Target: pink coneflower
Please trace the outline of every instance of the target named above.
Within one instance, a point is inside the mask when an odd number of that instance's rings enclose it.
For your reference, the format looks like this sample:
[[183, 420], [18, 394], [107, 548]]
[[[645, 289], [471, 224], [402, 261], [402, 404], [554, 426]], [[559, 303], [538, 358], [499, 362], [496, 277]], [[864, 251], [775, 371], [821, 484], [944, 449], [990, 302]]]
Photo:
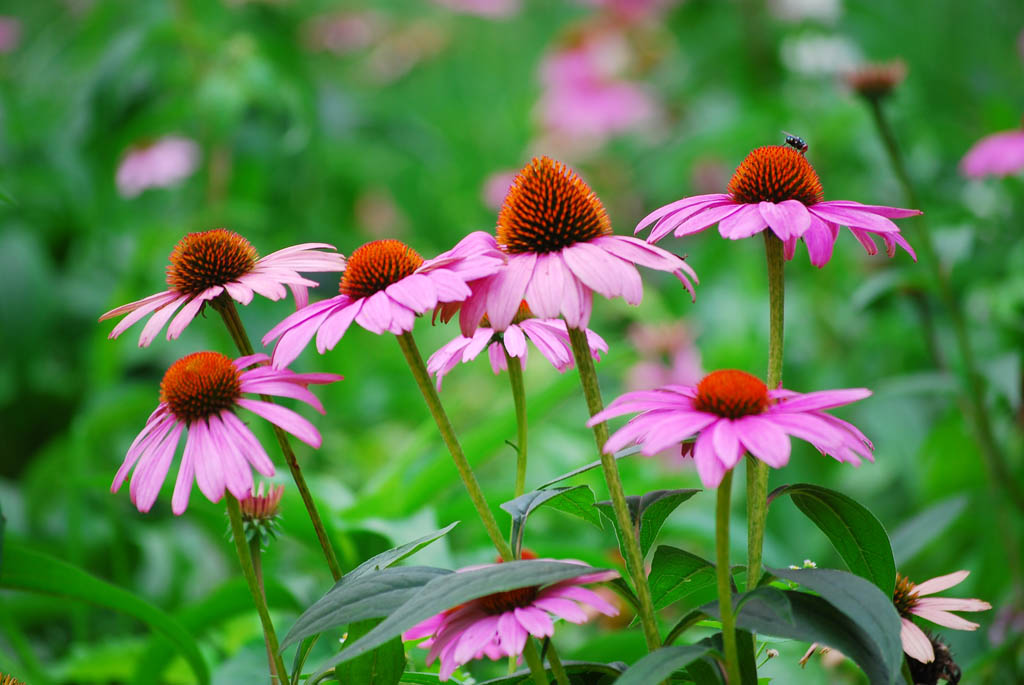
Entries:
[[471, 294], [466, 282], [490, 275], [504, 264], [505, 258], [481, 232], [475, 232], [463, 239], [452, 249], [433, 259], [424, 261], [412, 248], [397, 240], [381, 240], [368, 243], [356, 249], [351, 255], [341, 278], [338, 296], [310, 305], [286, 318], [264, 336], [263, 345], [281, 337], [274, 350], [273, 363], [279, 367], [289, 365], [316, 334], [318, 351], [322, 354], [335, 346], [353, 322], [374, 333], [390, 332], [396, 335], [412, 330], [416, 316], [433, 309], [440, 303], [458, 302]]
[[253, 480], [250, 465], [266, 477], [274, 476], [274, 466], [257, 439], [235, 412], [238, 407], [245, 408], [314, 447], [320, 447], [321, 436], [309, 421], [290, 409], [264, 401], [243, 397], [244, 393], [295, 398], [324, 413], [322, 405], [308, 389], [307, 385], [331, 383], [343, 379], [336, 374], [316, 373], [299, 374], [266, 366], [267, 354], [254, 354], [233, 360], [219, 353], [206, 351], [191, 354], [173, 363], [161, 382], [160, 402], [131, 446], [113, 481], [111, 491], [116, 493], [134, 465], [130, 488], [131, 499], [141, 513], [149, 512], [164, 482], [183, 432], [187, 429], [187, 437], [172, 499], [172, 510], [178, 516], [186, 510], [194, 477], [201, 492], [213, 502], [218, 502], [226, 489], [239, 499], [251, 494]]
[[627, 413], [641, 412], [607, 440], [603, 451], [610, 454], [634, 442], [640, 444], [642, 453], [649, 456], [695, 437], [692, 451], [698, 474], [705, 487], [716, 488], [725, 473], [738, 463], [745, 451], [774, 468], [785, 466], [790, 456], [790, 435], [803, 439], [839, 461], [859, 465], [861, 456], [873, 462], [871, 443], [854, 425], [823, 412], [870, 396], [870, 391], [862, 388], [822, 391], [804, 394], [782, 389], [771, 390], [758, 378], [740, 370], [718, 370], [709, 374], [695, 386], [671, 385], [651, 391], [630, 392], [620, 396], [588, 422], [590, 426]]
[[22, 29], [22, 25], [20, 20], [14, 17], [8, 16], [0, 16], [0, 54], [11, 53], [17, 48], [20, 41]]
[[871, 235], [880, 235], [885, 242], [887, 254], [892, 257], [898, 244], [916, 260], [916, 255], [891, 219], [919, 215], [921, 211], [863, 204], [847, 200], [823, 201], [823, 190], [818, 175], [800, 151], [786, 146], [766, 146], [753, 150], [738, 167], [728, 185], [728, 192], [687, 197], [660, 208], [640, 221], [636, 233], [654, 223], [648, 242], [657, 242], [670, 233], [678, 237], [697, 233], [717, 223], [722, 237], [734, 240], [750, 237], [768, 228], [784, 242], [786, 259], [792, 259], [799, 238], [807, 245], [811, 263], [821, 268], [829, 261], [841, 226], [847, 226], [870, 255], [879, 252]]
[[969, 576], [969, 571], [963, 570], [934, 578], [916, 585], [905, 577], [898, 574], [893, 599], [902, 621], [901, 639], [905, 653], [920, 662], [927, 663], [934, 661], [935, 657], [931, 639], [909, 618], [913, 615], [952, 629], [974, 631], [980, 624], [968, 621], [949, 612], [956, 611], [982, 611], [991, 609], [990, 603], [977, 599], [924, 597], [956, 586]]
[[582, 587], [586, 583], [600, 582], [616, 577], [615, 571], [582, 575], [543, 587], [530, 586], [480, 597], [436, 615], [418, 624], [402, 635], [404, 641], [430, 637], [418, 646], [430, 649], [427, 658], [428, 665], [441, 658], [440, 679], [445, 682], [456, 669], [469, 661], [485, 657], [494, 660], [520, 655], [530, 634], [541, 639], [553, 635], [554, 626], [549, 613], [573, 623], [584, 623], [588, 618], [582, 606], [589, 606], [608, 616], [617, 616], [618, 610], [592, 590]]
[[321, 243], [306, 243], [286, 248], [261, 258], [251, 244], [244, 237], [225, 229], [214, 229], [208, 231], [188, 234], [176, 245], [169, 258], [171, 263], [167, 270], [168, 289], [145, 298], [116, 308], [102, 315], [100, 321], [127, 314], [108, 336], [112, 340], [147, 315], [153, 313], [140, 335], [139, 346], [148, 346], [175, 312], [180, 310], [168, 327], [167, 339], [176, 339], [202, 309], [205, 303], [223, 294], [244, 305], [250, 304], [255, 292], [274, 301], [287, 296], [286, 286], [292, 290], [298, 308], [304, 307], [308, 300], [307, 288], [318, 286], [317, 282], [301, 277], [299, 272], [328, 272], [344, 270], [345, 260], [339, 253], [317, 251], [321, 249], [334, 250], [333, 246]]
[[[527, 339], [533, 343], [543, 356], [561, 373], [574, 366], [574, 362], [569, 335], [565, 322], [559, 319], [539, 319], [532, 316], [524, 302], [512, 323], [503, 332], [492, 328], [486, 318], [470, 338], [460, 335], [440, 348], [428, 359], [427, 366], [428, 372], [436, 376], [439, 391], [445, 375], [460, 363], [472, 362], [486, 347], [492, 368], [496, 375], [507, 368], [506, 352], [511, 357], [519, 359], [525, 369], [528, 353]], [[591, 353], [595, 360], [600, 360], [600, 352], [608, 352], [608, 344], [596, 333], [586, 328], [586, 334]]]
[[891, 94], [894, 89], [904, 81], [907, 75], [907, 65], [901, 58], [887, 62], [863, 64], [845, 74], [844, 79], [847, 85], [856, 93], [870, 100], [875, 100], [883, 98]]
[[178, 136], [166, 136], [153, 142], [131, 148], [125, 154], [118, 167], [116, 174], [116, 182], [119, 193], [124, 197], [129, 198], [135, 197], [147, 189], [172, 186], [190, 176], [198, 166], [200, 154], [198, 145], [192, 140]]
[[960, 162], [961, 174], [971, 178], [981, 178], [987, 176], [1006, 176], [1018, 173], [1024, 168], [1024, 121], [1019, 129], [996, 133], [983, 138], [974, 144]]
[[632, 237], [613, 235], [609, 219], [599, 198], [570, 168], [547, 157], [535, 158], [519, 172], [510, 188], [498, 217], [496, 244], [508, 255], [508, 265], [491, 277], [474, 284], [472, 297], [464, 302], [460, 315], [460, 325], [464, 336], [471, 336], [485, 314], [495, 330], [507, 329], [524, 299], [531, 311], [540, 319], [564, 318], [569, 328], [586, 328], [590, 317], [594, 290], [608, 298], [622, 296], [629, 304], [638, 305], [642, 298], [642, 284], [635, 264], [673, 273], [693, 296], [693, 287], [687, 276], [696, 280], [694, 270], [677, 256]]

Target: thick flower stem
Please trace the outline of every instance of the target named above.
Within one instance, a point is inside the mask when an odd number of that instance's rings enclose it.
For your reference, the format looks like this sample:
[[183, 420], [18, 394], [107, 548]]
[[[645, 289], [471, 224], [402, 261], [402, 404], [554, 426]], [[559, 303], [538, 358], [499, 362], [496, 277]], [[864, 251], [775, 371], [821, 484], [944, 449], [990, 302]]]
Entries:
[[[261, 555], [261, 541], [260, 536], [256, 535], [249, 542], [249, 551], [252, 559], [254, 571], [258, 589], [264, 602], [266, 602], [266, 596], [262, 572]], [[272, 678], [276, 675], [276, 668], [274, 656], [274, 650], [269, 639], [265, 636], [265, 643], [267, 651], [270, 671]]]
[[528, 637], [523, 650], [523, 656], [534, 679], [536, 685], [550, 685], [550, 681], [547, 676], [544, 668], [543, 663], [532, 638]]
[[[769, 291], [769, 356], [766, 383], [769, 389], [776, 389], [782, 381], [784, 315], [784, 258], [782, 241], [769, 230], [763, 231], [765, 243]], [[747, 512], [748, 538], [747, 591], [755, 588], [761, 576], [763, 541], [766, 526], [768, 469], [767, 464], [749, 455], [746, 460], [747, 470]]]
[[[639, 613], [647, 646], [650, 652], [660, 647], [661, 643], [643, 558], [637, 538], [631, 532], [635, 527], [630, 516], [626, 498], [615, 458], [603, 451], [609, 436], [606, 422], [599, 422], [593, 429], [602, 466], [619, 529], [623, 532], [622, 542], [626, 552], [626, 566], [632, 578], [634, 587], [639, 600]], [[575, 360], [590, 415], [593, 416], [603, 410], [603, 403], [593, 360], [585, 332], [575, 327], [568, 330]]]
[[516, 474], [514, 496], [518, 497], [524, 493], [527, 463], [527, 445], [528, 431], [526, 409], [526, 400], [523, 376], [523, 367], [520, 359], [512, 356], [505, 350], [505, 354], [514, 403], [517, 422], [517, 442], [516, 447], [517, 453]]
[[511, 548], [502, 535], [477, 480], [465, 455], [433, 384], [411, 332], [406, 331], [396, 337], [417, 384], [446, 444], [464, 484], [488, 534], [503, 560], [509, 561], [514, 558]]
[[729, 684], [737, 684], [741, 682], [733, 611], [731, 581], [731, 571], [729, 563], [729, 521], [731, 488], [733, 471], [729, 470], [725, 474], [718, 488], [716, 510], [716, 570], [719, 607], [726, 666]]
[[569, 679], [556, 650], [553, 640], [549, 640], [546, 651], [547, 657], [551, 672], [555, 677], [558, 685], [571, 685]]
[[225, 493], [227, 508], [233, 539], [240, 564], [259, 616], [268, 648], [273, 660], [271, 671], [272, 682], [286, 682], [288, 675], [279, 652], [278, 640], [269, 613], [268, 607], [258, 580], [250, 550], [246, 542], [239, 502], [231, 493]]
[[[973, 427], [992, 482], [997, 487], [1001, 486], [1018, 509], [1024, 511], [1024, 492], [1015, 478], [1004, 454], [995, 439], [984, 400], [985, 387], [974, 354], [963, 309], [952, 287], [950, 276], [940, 261], [924, 216], [914, 217], [916, 229], [915, 242], [929, 270], [951, 320], [956, 343], [962, 363], [966, 386], [961, 398]], [[901, 184], [909, 206], [915, 208], [920, 206], [916, 192], [904, 163], [896, 137], [886, 118], [879, 98], [868, 98], [875, 125], [885, 147], [893, 170]]]
[[[320, 515], [285, 432], [278, 425], [272, 424], [273, 431], [307, 511], [331, 573], [335, 581], [339, 580], [343, 574]], [[211, 303], [220, 314], [241, 355], [253, 355], [253, 348], [239, 316], [233, 300], [222, 295]], [[272, 402], [271, 397], [261, 395], [261, 399], [266, 402]]]

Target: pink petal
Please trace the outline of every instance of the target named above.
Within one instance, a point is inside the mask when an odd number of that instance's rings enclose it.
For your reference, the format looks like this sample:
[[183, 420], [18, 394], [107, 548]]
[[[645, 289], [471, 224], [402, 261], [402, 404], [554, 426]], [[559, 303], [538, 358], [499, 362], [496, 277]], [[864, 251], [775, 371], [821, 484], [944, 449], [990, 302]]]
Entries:
[[488, 288], [486, 309], [493, 328], [500, 331], [506, 329], [510, 324], [522, 301], [533, 276], [538, 255], [531, 253], [510, 255], [507, 266], [496, 274], [491, 281]]
[[362, 299], [348, 305], [332, 311], [323, 319], [318, 328], [313, 327], [316, 331], [316, 350], [321, 354], [333, 349], [344, 335], [359, 312], [362, 306]]
[[733, 425], [743, 446], [757, 458], [774, 468], [781, 468], [787, 464], [790, 456], [791, 446], [790, 440], [784, 431], [773, 423], [770, 418], [752, 415], [743, 417], [735, 421]]
[[170, 432], [164, 440], [145, 455], [134, 472], [130, 486], [130, 494], [139, 511], [145, 513], [151, 509], [159, 493], [167, 474], [185, 425], [178, 423]]
[[190, 433], [187, 437], [172, 497], [172, 512], [176, 515], [182, 515], [187, 508], [194, 479], [195, 469], [195, 443]]
[[501, 646], [506, 655], [518, 655], [522, 653], [528, 636], [527, 632], [516, 619], [513, 612], [504, 612], [499, 617], [497, 628], [497, 632]]
[[972, 631], [978, 628], [979, 624], [962, 618], [949, 612], [933, 608], [923, 607], [919, 605], [911, 609], [910, 613], [943, 626], [957, 630]]
[[918, 596], [930, 595], [953, 587], [959, 584], [970, 575], [970, 571], [966, 570], [961, 570], [952, 573], [933, 578], [916, 585], [915, 590]]
[[638, 233], [653, 222], [681, 210], [698, 204], [710, 202], [719, 202], [729, 200], [730, 196], [726, 194], [710, 194], [704, 195], [685, 197], [672, 203], [663, 206], [644, 217], [636, 226], [634, 233]]
[[852, 228], [858, 228], [877, 233], [899, 232], [898, 227], [889, 219], [874, 213], [859, 208], [846, 205], [837, 205], [824, 202], [811, 206], [810, 211], [823, 220]]
[[908, 618], [901, 618], [901, 640], [904, 652], [913, 658], [923, 663], [931, 663], [934, 659], [934, 651], [930, 640], [921, 629]]
[[524, 298], [535, 315], [541, 318], [557, 318], [562, 312], [563, 294], [565, 290], [565, 281], [574, 277], [568, 272], [559, 253], [548, 253], [537, 256], [532, 278], [526, 288]]
[[725, 419], [720, 419], [712, 425], [710, 429], [713, 447], [718, 458], [727, 470], [733, 468], [743, 456], [743, 452], [731, 420]]
[[536, 637], [550, 637], [553, 633], [554, 628], [550, 619], [544, 611], [531, 607], [513, 609], [517, 620], [524, 629]]
[[674, 228], [674, 236], [679, 237], [699, 232], [739, 211], [744, 205], [731, 202], [723, 205], [710, 208], [696, 214]]
[[233, 432], [236, 443], [241, 446], [242, 453], [250, 464], [260, 473], [267, 477], [275, 476], [275, 467], [262, 445], [255, 437], [250, 430], [233, 412], [226, 411], [221, 414], [221, 418], [226, 427]]
[[389, 297], [417, 313], [421, 313], [436, 306], [438, 301], [437, 292], [432, 280], [425, 275], [415, 273], [388, 286], [385, 290]]
[[767, 222], [762, 216], [758, 205], [742, 205], [740, 210], [729, 216], [719, 222], [719, 233], [723, 238], [735, 240], [748, 238], [764, 230]]
[[990, 603], [979, 599], [929, 597], [926, 597], [916, 600], [916, 607], [923, 607], [929, 609], [936, 609], [944, 611], [967, 611], [971, 612], [984, 611], [988, 610], [992, 608]]
[[712, 440], [709, 431], [705, 430], [698, 437], [694, 445], [693, 456], [697, 471], [703, 485], [707, 488], [717, 488], [727, 470], [718, 458], [712, 445]]
[[242, 398], [237, 400], [237, 404], [249, 410], [294, 435], [304, 442], [315, 448], [319, 448], [321, 444], [321, 436], [313, 425], [307, 420], [292, 410], [280, 406], [259, 401]]
[[843, 406], [870, 396], [872, 392], [865, 388], [851, 388], [812, 392], [798, 395], [791, 398], [779, 401], [771, 407], [773, 412], [785, 412], [789, 413], [815, 411]]
[[143, 329], [139, 339], [139, 346], [144, 347], [148, 346], [178, 308], [188, 300], [190, 296], [182, 295], [157, 311], [153, 315], [147, 322]]
[[212, 502], [219, 502], [223, 496], [225, 486], [219, 453], [210, 435], [210, 431], [205, 421], [200, 420], [193, 423], [189, 428], [189, 439], [196, 440], [195, 451], [193, 461], [197, 483], [201, 492]]
[[525, 335], [519, 326], [512, 324], [503, 334], [504, 345], [510, 356], [515, 357], [522, 357], [527, 352]]
[[764, 219], [780, 239], [785, 240], [791, 236], [796, 237], [803, 235], [811, 223], [811, 216], [804, 204], [796, 200], [787, 200], [780, 203], [763, 202], [759, 203], [759, 211]]

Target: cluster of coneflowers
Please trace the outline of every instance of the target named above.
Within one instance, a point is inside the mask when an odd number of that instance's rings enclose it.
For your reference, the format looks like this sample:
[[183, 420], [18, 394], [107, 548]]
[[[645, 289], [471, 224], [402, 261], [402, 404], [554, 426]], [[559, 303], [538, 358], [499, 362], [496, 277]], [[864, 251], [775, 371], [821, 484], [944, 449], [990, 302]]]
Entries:
[[[130, 448], [111, 488], [118, 491], [131, 471], [130, 498], [142, 513], [152, 508], [186, 435], [170, 505], [175, 515], [185, 512], [194, 481], [213, 503], [226, 497], [239, 558], [263, 621], [272, 673], [287, 675], [252, 564], [259, 548], [245, 548], [239, 499], [249, 518], [274, 515], [281, 490], [253, 492], [253, 470], [272, 478], [276, 465], [239, 415], [241, 408], [271, 423], [336, 580], [342, 575], [285, 433], [317, 448], [322, 440], [314, 424], [270, 398], [296, 399], [323, 413], [324, 408], [308, 386], [342, 380], [336, 373], [299, 373], [289, 368], [313, 342], [321, 355], [338, 346], [353, 323], [377, 334], [394, 334], [500, 559], [511, 562], [517, 555], [499, 529], [438, 396], [443, 376], [487, 350], [494, 372], [509, 371], [520, 425], [515, 495], [524, 493], [527, 454], [522, 370], [530, 342], [559, 372], [577, 368], [619, 529], [633, 528], [613, 453], [634, 443], [648, 456], [672, 447], [692, 456], [701, 482], [719, 495], [717, 566], [726, 673], [739, 683], [728, 560], [728, 508], [733, 470], [749, 454], [748, 495], [753, 503], [749, 535], [748, 588], [757, 586], [765, 512], [765, 465], [782, 469], [790, 459], [790, 437], [800, 438], [840, 462], [872, 461], [873, 444], [854, 426], [827, 411], [870, 396], [866, 388], [798, 392], [782, 388], [782, 266], [803, 242], [813, 265], [827, 265], [842, 227], [847, 227], [870, 255], [877, 253], [876, 236], [891, 257], [898, 246], [915, 256], [893, 220], [921, 212], [840, 200], [824, 201], [824, 188], [799, 144], [756, 148], [740, 163], [725, 193], [682, 198], [642, 219], [636, 232], [652, 227], [647, 240], [614, 234], [601, 200], [572, 169], [545, 157], [534, 159], [517, 174], [498, 216], [496, 233], [474, 232], [437, 257], [426, 259], [398, 240], [377, 240], [354, 249], [346, 259], [327, 244], [308, 242], [261, 257], [246, 239], [224, 228], [186, 235], [171, 253], [166, 290], [108, 312], [101, 319], [123, 316], [110, 335], [113, 339], [148, 316], [138, 342], [146, 347], [164, 330], [172, 340], [208, 305], [219, 313], [237, 345], [237, 359], [215, 351], [193, 352], [171, 365], [161, 382], [159, 404]], [[736, 369], [715, 369], [694, 386], [673, 385], [623, 395], [604, 407], [593, 364], [608, 347], [599, 334], [589, 329], [594, 293], [640, 305], [644, 289], [637, 266], [671, 273], [694, 301], [697, 276], [688, 261], [654, 244], [670, 234], [686, 236], [714, 226], [730, 241], [763, 234], [768, 258], [772, 327], [767, 380]], [[584, 586], [616, 575], [583, 567], [579, 575], [547, 586], [530, 586], [491, 594], [451, 608], [405, 631], [406, 640], [427, 638], [428, 664], [439, 658], [442, 681], [471, 659], [524, 657], [538, 682], [549, 682], [531, 639], [552, 637], [555, 617], [578, 623], [588, 619], [584, 607], [612, 616], [618, 609]], [[905, 618], [904, 643], [907, 653], [923, 662], [933, 657], [910, 613], [954, 628], [977, 627], [948, 614], [949, 609], [978, 610], [989, 606], [977, 600], [933, 600], [916, 598], [955, 584], [938, 578], [918, 586], [901, 582], [895, 600]], [[274, 301], [284, 299], [291, 290], [297, 308], [261, 338], [273, 355], [254, 353], [234, 303], [248, 304], [256, 293]], [[641, 551], [635, 537], [625, 535], [625, 559], [649, 650], [661, 644]], [[431, 313], [445, 323], [458, 315], [459, 335], [424, 362], [412, 334], [418, 318]], [[341, 272], [337, 296], [308, 303], [311, 272]], [[610, 437], [606, 419], [628, 414], [636, 415]], [[566, 678], [552, 663], [557, 681]]]

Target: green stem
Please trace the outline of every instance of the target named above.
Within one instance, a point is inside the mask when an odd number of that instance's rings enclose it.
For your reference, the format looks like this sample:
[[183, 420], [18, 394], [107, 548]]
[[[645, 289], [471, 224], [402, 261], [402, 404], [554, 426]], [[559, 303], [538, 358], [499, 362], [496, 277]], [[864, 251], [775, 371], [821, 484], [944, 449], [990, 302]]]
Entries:
[[261, 590], [257, 577], [252, 557], [246, 541], [239, 502], [231, 493], [225, 493], [228, 514], [234, 542], [240, 564], [259, 616], [268, 648], [273, 657], [274, 666], [270, 669], [272, 682], [278, 681], [278, 675], [283, 682], [287, 679], [287, 671], [284, 666], [282, 658], [279, 653], [278, 640], [269, 613], [266, 601]]
[[[944, 305], [950, 316], [959, 353], [962, 361], [966, 384], [964, 401], [993, 482], [1002, 485], [1013, 503], [1024, 512], [1024, 494], [1013, 475], [1005, 457], [995, 440], [984, 401], [984, 383], [974, 355], [962, 306], [953, 289], [949, 273], [945, 270], [938, 255], [924, 216], [919, 214], [914, 220], [916, 227], [915, 240], [922, 257], [930, 270]], [[892, 168], [901, 184], [908, 203], [914, 208], [919, 207], [920, 203], [903, 160], [896, 137], [885, 116], [879, 98], [868, 99], [876, 127], [886, 149]]]
[[517, 422], [517, 457], [514, 496], [518, 497], [524, 493], [527, 463], [527, 434], [528, 430], [526, 408], [526, 400], [523, 376], [523, 367], [520, 359], [510, 355], [506, 349], [505, 354], [513, 397]]
[[740, 677], [737, 644], [733, 611], [729, 556], [729, 522], [731, 489], [733, 472], [729, 470], [724, 475], [717, 492], [716, 517], [716, 570], [718, 597], [724, 649], [729, 684], [737, 684], [741, 682]]
[[553, 640], [549, 639], [546, 653], [551, 672], [555, 677], [558, 685], [570, 685], [570, 682], [559, 657], [556, 649]]
[[[266, 602], [266, 596], [263, 578], [261, 558], [261, 541], [260, 536], [254, 536], [249, 542], [249, 551], [252, 559], [255, 576], [260, 594], [264, 602]], [[276, 675], [276, 666], [274, 662], [274, 650], [269, 640], [265, 637], [265, 641], [268, 657], [268, 661], [272, 678]]]
[[[766, 383], [769, 389], [775, 389], [780, 385], [782, 377], [784, 314], [784, 247], [782, 241], [769, 230], [764, 230], [764, 234], [769, 290], [769, 355]], [[747, 522], [748, 528], [747, 545], [748, 549], [747, 590], [755, 588], [761, 576], [762, 566], [763, 540], [766, 526], [768, 471], [767, 464], [749, 455], [746, 460], [747, 472]]]
[[406, 331], [396, 337], [417, 384], [445, 442], [477, 512], [488, 534], [503, 560], [508, 561], [514, 558], [511, 548], [502, 535], [477, 480], [465, 455], [433, 384], [411, 332]]
[[534, 680], [537, 685], [550, 685], [550, 682], [545, 672], [541, 658], [534, 643], [533, 638], [528, 637], [524, 646], [523, 655]]
[[[339, 580], [343, 574], [315, 503], [285, 432], [275, 424], [271, 424], [276, 438], [304, 504], [332, 575], [335, 581]], [[222, 295], [211, 303], [220, 314], [241, 355], [253, 355], [253, 348], [232, 299]], [[274, 401], [269, 396], [261, 395], [261, 399], [266, 402]]]
[[[637, 538], [632, 532], [635, 528], [630, 516], [626, 498], [615, 458], [603, 451], [609, 435], [606, 422], [599, 422], [593, 429], [603, 470], [619, 528], [622, 532], [622, 542], [626, 552], [626, 564], [639, 600], [639, 613], [648, 650], [653, 651], [661, 645], [654, 609], [643, 558]], [[604, 408], [593, 360], [585, 332], [575, 327], [568, 330], [576, 364], [590, 415], [594, 416]]]

